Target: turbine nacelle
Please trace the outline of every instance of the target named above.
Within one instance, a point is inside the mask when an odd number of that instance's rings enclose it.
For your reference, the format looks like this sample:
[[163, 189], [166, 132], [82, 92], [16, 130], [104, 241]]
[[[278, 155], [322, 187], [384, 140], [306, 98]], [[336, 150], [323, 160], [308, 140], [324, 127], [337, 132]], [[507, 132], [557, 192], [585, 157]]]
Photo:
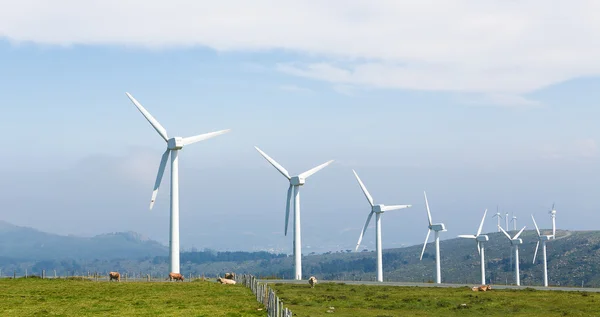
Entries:
[[372, 212], [377, 213], [382, 213], [386, 210], [383, 209], [385, 209], [385, 205], [381, 204], [377, 205], [372, 206]]
[[184, 144], [183, 138], [181, 137], [172, 137], [174, 138], [170, 138], [167, 142], [167, 146], [169, 150], [179, 150], [183, 148]]
[[295, 186], [301, 186], [305, 184], [305, 178], [299, 176], [295, 176], [290, 178], [290, 185]]
[[548, 241], [552, 239], [554, 237], [551, 235], [543, 235], [539, 237], [539, 240], [542, 241]]
[[523, 244], [523, 242], [521, 238], [517, 238], [519, 239], [515, 239], [511, 240], [511, 245], [519, 245]]
[[489, 237], [486, 235], [480, 235], [476, 237], [476, 241], [479, 242], [485, 242], [489, 241]]
[[439, 224], [433, 224], [428, 228], [434, 231], [447, 231], [445, 227], [445, 224], [441, 223], [437, 223]]

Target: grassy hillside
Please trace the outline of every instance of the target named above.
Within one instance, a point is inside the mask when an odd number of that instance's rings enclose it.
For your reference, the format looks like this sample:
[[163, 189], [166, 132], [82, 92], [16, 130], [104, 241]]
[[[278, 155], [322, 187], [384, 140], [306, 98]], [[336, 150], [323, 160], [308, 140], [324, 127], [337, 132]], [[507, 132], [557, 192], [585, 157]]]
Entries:
[[349, 285], [328, 283], [320, 283], [312, 290], [308, 285], [286, 284], [270, 284], [282, 301], [294, 312], [294, 316], [362, 316], [366, 317], [385, 316], [539, 316], [551, 317], [556, 316], [598, 316], [597, 302], [600, 298], [600, 294], [591, 293], [525, 290], [493, 290], [486, 292], [474, 292], [468, 288], [429, 288], [382, 286]]
[[212, 282], [170, 283], [166, 282], [129, 282], [125, 283], [64, 280], [28, 279], [0, 279], [0, 300], [0, 316], [7, 316], [119, 316], [225, 316], [229, 317], [254, 316], [265, 316], [264, 306], [258, 303], [250, 290], [240, 285], [223, 285]]

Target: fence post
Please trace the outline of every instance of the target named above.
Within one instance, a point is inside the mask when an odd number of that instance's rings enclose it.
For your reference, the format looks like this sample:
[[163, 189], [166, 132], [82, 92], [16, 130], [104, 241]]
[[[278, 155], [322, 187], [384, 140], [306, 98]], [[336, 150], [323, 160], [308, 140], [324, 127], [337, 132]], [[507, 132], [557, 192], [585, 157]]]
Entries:
[[29, 277], [28, 276], [28, 272], [26, 268], [25, 270], [25, 278]]
[[16, 279], [16, 270], [14, 270], [13, 275], [13, 279]]
[[42, 270], [42, 279], [45, 279], [45, 270]]

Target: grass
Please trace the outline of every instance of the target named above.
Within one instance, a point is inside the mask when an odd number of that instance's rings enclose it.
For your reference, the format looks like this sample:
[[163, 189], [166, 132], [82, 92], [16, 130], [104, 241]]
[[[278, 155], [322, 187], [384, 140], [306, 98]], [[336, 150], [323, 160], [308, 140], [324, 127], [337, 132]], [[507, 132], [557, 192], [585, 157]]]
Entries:
[[253, 316], [266, 316], [264, 306], [257, 302], [251, 291], [241, 285], [224, 285], [207, 281], [177, 283], [163, 282], [97, 282], [85, 280], [47, 279], [0, 279], [0, 316], [170, 316], [223, 316], [230, 317]]
[[396, 316], [540, 316], [548, 317], [555, 316], [600, 316], [600, 294], [583, 292], [537, 291], [533, 289], [517, 290], [493, 290], [486, 292], [474, 292], [468, 288], [433, 288], [351, 285], [328, 283], [317, 284], [313, 290], [306, 284], [270, 284], [287, 308], [288, 306], [298, 317], [309, 316], [350, 316], [373, 317]]

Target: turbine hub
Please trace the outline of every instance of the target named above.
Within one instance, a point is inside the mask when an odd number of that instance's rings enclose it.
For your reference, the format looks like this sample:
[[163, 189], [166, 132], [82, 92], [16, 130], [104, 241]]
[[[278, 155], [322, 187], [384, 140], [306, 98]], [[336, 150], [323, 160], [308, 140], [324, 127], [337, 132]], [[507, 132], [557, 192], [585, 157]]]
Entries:
[[291, 177], [290, 182], [291, 185], [296, 186], [300, 186], [305, 184], [305, 179], [298, 176], [293, 176], [295, 177]]
[[383, 211], [384, 205], [374, 205], [372, 208], [372, 212], [377, 213], [383, 213]]
[[519, 239], [515, 239], [511, 240], [511, 244], [514, 245], [518, 245], [523, 244], [523, 242], [521, 238], [517, 238]]
[[181, 137], [175, 137], [170, 139], [169, 139], [167, 143], [168, 149], [173, 150], [178, 150], [182, 149], [184, 145], [183, 142], [183, 138]]
[[547, 235], [543, 235], [539, 237], [539, 240], [544, 241], [548, 241], [552, 239], [552, 236], [550, 235], [551, 236]]
[[489, 237], [486, 235], [480, 235], [475, 239], [479, 242], [485, 242], [489, 241]]
[[432, 224], [430, 227], [431, 230], [438, 231], [447, 231], [444, 224], [442, 223], [438, 223], [440, 224]]

